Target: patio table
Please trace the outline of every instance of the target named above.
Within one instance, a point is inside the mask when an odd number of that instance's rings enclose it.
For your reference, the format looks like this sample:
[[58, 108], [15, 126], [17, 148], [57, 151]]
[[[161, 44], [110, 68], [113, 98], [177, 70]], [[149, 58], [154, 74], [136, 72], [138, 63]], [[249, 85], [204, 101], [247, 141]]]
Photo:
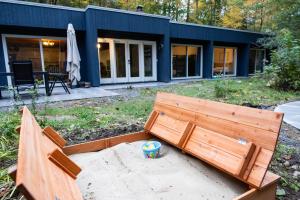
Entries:
[[[33, 74], [35, 76], [42, 75], [44, 78], [44, 83], [46, 95], [49, 96], [51, 95], [49, 87], [49, 73], [46, 71], [34, 71]], [[15, 75], [11, 72], [0, 72], [0, 76], [4, 76], [8, 77], [9, 76], [13, 77]], [[1, 91], [1, 87], [0, 90], [0, 98], [2, 98]]]

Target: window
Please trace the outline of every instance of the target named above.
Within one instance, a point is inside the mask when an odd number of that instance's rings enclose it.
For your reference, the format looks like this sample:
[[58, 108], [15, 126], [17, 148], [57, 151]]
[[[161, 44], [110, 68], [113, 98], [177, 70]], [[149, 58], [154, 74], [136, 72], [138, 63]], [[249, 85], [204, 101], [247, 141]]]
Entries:
[[263, 68], [265, 64], [265, 50], [263, 49], [252, 49], [250, 50], [249, 61], [249, 74], [253, 74], [257, 73], [262, 72]]
[[[33, 38], [18, 38], [10, 37], [6, 39], [7, 45], [8, 60], [9, 62], [10, 63], [14, 61], [32, 61], [33, 67], [33, 71], [43, 71], [42, 66], [41, 55], [39, 39]], [[42, 80], [42, 79], [41, 75], [40, 77], [36, 77], [37, 79]], [[12, 72], [12, 70], [10, 67], [10, 71]]]
[[[33, 67], [33, 71], [46, 71], [58, 73], [65, 73], [67, 50], [66, 44], [66, 40], [64, 39], [43, 38], [39, 36], [21, 36], [17, 35], [15, 36], [7, 36], [6, 41], [8, 61], [9, 63], [13, 61], [32, 61]], [[36, 76], [37, 80], [42, 80], [42, 76]], [[12, 71], [12, 69], [9, 70]]]
[[144, 45], [144, 76], [147, 77], [152, 77], [153, 75], [153, 69], [152, 65], [153, 67], [152, 50], [152, 45]]
[[236, 75], [236, 52], [237, 52], [236, 48], [229, 48], [221, 47], [218, 47], [214, 48], [214, 55], [213, 72], [213, 76], [222, 75]]
[[199, 77], [201, 76], [201, 64], [202, 66], [201, 59], [201, 52], [202, 50], [200, 46], [196, 46], [178, 45], [172, 45], [172, 77], [175, 78]]
[[42, 39], [43, 50], [43, 54], [45, 70], [54, 73], [66, 73], [66, 59], [67, 55], [66, 42], [65, 40], [54, 40]]
[[116, 62], [116, 71], [117, 77], [126, 77], [126, 68], [125, 51], [125, 44], [121, 43], [116, 43], [115, 46]]
[[99, 53], [100, 69], [101, 77], [104, 78], [111, 78], [111, 70], [110, 53], [110, 47], [108, 42], [101, 42], [103, 43], [98, 43], [100, 44]]

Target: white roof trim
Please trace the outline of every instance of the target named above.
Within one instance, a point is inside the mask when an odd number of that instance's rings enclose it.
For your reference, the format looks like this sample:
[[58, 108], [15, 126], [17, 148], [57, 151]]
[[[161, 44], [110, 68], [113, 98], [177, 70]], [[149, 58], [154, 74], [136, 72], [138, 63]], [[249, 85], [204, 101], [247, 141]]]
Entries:
[[218, 29], [227, 30], [241, 32], [251, 33], [260, 34], [266, 34], [268, 33], [258, 32], [246, 30], [237, 29], [222, 27], [215, 26], [205, 25], [190, 23], [184, 22], [170, 21], [170, 23], [183, 25], [194, 26], [208, 28]]
[[104, 7], [96, 6], [92, 5], [88, 5], [86, 9], [86, 10], [89, 9], [105, 10], [106, 11], [116, 12], [130, 14], [134, 15], [138, 15], [150, 17], [158, 18], [169, 19], [170, 21], [170, 17], [161, 15], [149, 14], [150, 13], [139, 12], [131, 11], [127, 10], [119, 9]]

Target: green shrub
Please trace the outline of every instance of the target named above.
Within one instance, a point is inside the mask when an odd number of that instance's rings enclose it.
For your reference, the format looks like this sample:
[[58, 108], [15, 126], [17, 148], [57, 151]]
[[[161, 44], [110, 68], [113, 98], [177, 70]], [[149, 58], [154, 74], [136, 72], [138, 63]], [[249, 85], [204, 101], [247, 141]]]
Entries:
[[228, 89], [227, 84], [223, 84], [226, 82], [221, 80], [216, 80], [216, 82], [214, 86], [215, 96], [217, 98], [225, 98], [227, 93], [228, 93]]
[[300, 90], [300, 41], [296, 39], [292, 36], [291, 32], [283, 28], [272, 41], [269, 37], [269, 39], [263, 41], [264, 46], [271, 48], [276, 48], [271, 53], [271, 62], [266, 68], [265, 72], [266, 77], [269, 81], [268, 80], [268, 85], [277, 89], [284, 90]]
[[217, 79], [214, 86], [215, 97], [218, 98], [225, 98], [233, 94], [233, 93], [237, 93], [240, 92], [238, 88], [234, 86], [233, 82], [235, 81], [233, 80], [221, 78], [219, 77], [218, 81]]

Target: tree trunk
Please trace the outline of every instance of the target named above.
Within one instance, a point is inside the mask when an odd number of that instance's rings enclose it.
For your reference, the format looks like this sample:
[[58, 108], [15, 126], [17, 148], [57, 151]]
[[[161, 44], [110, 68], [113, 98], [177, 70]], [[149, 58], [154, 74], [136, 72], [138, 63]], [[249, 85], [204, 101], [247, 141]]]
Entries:
[[190, 8], [190, 0], [188, 0], [187, 3], [187, 9], [186, 18], [186, 22], [189, 22]]

